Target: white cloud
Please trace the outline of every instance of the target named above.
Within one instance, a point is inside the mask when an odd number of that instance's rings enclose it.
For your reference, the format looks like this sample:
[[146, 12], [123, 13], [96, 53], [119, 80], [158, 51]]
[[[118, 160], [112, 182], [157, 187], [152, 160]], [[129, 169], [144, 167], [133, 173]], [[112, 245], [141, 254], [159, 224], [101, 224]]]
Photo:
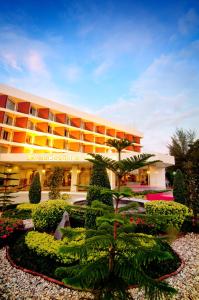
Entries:
[[186, 35], [190, 33], [192, 30], [196, 29], [199, 25], [199, 16], [195, 10], [195, 9], [192, 8], [188, 10], [186, 14], [185, 14], [179, 19], [178, 23], [178, 27], [179, 31], [182, 35]]
[[67, 80], [71, 82], [76, 82], [80, 77], [82, 70], [81, 72], [81, 68], [75, 65], [71, 65], [65, 68], [67, 69], [64, 70], [64, 74]]
[[[115, 104], [106, 106], [98, 112], [102, 116], [108, 118], [117, 123], [122, 123], [127, 126], [136, 128], [144, 133], [144, 138], [143, 143], [145, 151], [159, 151], [168, 152], [166, 146], [170, 140], [170, 136], [174, 133], [176, 127], [181, 127], [189, 129], [197, 129], [199, 125], [199, 108], [198, 104], [199, 94], [199, 70], [196, 64], [185, 59], [188, 51], [182, 51], [178, 53], [169, 55], [162, 55], [151, 64], [141, 75], [138, 79], [133, 82], [130, 88], [130, 93], [128, 97], [121, 97]], [[198, 59], [193, 49], [192, 56], [192, 62]], [[193, 45], [190, 45], [189, 56], [191, 55], [191, 50]]]
[[11, 72], [16, 71], [33, 73], [37, 73], [37, 75], [44, 76], [49, 76], [49, 72], [45, 61], [48, 57], [51, 51], [47, 43], [34, 39], [30, 39], [25, 33], [20, 31], [14, 27], [5, 27], [1, 28], [0, 37], [0, 41], [1, 45], [0, 50], [0, 62], [4, 67], [7, 70]]
[[30, 72], [37, 73], [41, 75], [48, 75], [48, 72], [42, 56], [38, 51], [34, 50], [30, 50], [25, 59], [26, 65]]
[[112, 65], [112, 62], [110, 61], [105, 61], [103, 62], [97, 66], [97, 67], [94, 71], [94, 76], [97, 77], [101, 76], [109, 70], [109, 69]]

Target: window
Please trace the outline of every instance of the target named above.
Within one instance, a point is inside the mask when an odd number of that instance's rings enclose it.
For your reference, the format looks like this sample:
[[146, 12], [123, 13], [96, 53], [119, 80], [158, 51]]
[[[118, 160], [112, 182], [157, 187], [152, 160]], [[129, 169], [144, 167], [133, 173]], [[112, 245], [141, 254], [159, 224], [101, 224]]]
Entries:
[[30, 114], [34, 116], [38, 115], [37, 114], [37, 112], [36, 108], [35, 108], [31, 106], [30, 109]]
[[4, 124], [11, 125], [12, 125], [13, 121], [13, 118], [12, 118], [7, 115], [5, 115], [4, 118]]
[[26, 139], [26, 143], [31, 144], [32, 144], [32, 137], [31, 136], [27, 136]]
[[7, 140], [8, 142], [9, 138], [9, 134], [10, 136], [9, 132], [4, 130], [2, 133], [2, 139]]
[[67, 137], [68, 137], [68, 131], [66, 130], [64, 130], [64, 136]]
[[15, 110], [15, 104], [12, 100], [8, 98], [7, 101], [6, 108], [11, 110]]
[[48, 133], [52, 133], [52, 127], [48, 126]]

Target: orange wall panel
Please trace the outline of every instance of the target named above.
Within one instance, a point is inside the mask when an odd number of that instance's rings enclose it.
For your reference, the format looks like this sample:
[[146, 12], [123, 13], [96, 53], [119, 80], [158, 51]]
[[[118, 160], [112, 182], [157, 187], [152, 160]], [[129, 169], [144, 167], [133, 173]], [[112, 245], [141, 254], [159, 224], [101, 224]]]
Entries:
[[137, 152], [141, 152], [141, 147], [138, 146], [134, 146], [134, 151]]
[[96, 147], [95, 152], [98, 153], [105, 153], [106, 151], [106, 149], [101, 147], [97, 148], [99, 147]]
[[8, 96], [6, 95], [0, 95], [0, 107], [5, 108], [6, 108], [6, 105]]
[[78, 152], [80, 149], [80, 144], [78, 143], [72, 143], [74, 142], [70, 143], [69, 144], [68, 146], [69, 150]]
[[12, 147], [11, 149], [11, 153], [24, 153], [24, 147]]
[[63, 127], [55, 127], [54, 130], [54, 134], [60, 135], [61, 136], [65, 136], [65, 128]]
[[3, 123], [4, 117], [5, 112], [1, 111], [0, 112], [0, 123]]
[[18, 106], [17, 111], [23, 113], [29, 114], [30, 108], [30, 102], [22, 102], [18, 103]]
[[57, 139], [53, 141], [53, 147], [60, 149], [64, 149], [64, 140]]
[[24, 143], [25, 143], [26, 139], [26, 132], [14, 132], [13, 138], [13, 142]]
[[140, 144], [140, 137], [135, 136], [134, 138], [134, 142]]
[[38, 111], [38, 117], [48, 119], [49, 115], [49, 108], [39, 108]]
[[130, 147], [125, 148], [130, 151], [134, 151], [134, 147], [132, 146], [128, 146]]
[[79, 127], [80, 129], [81, 125], [81, 119], [79, 118], [71, 118], [71, 126]]
[[84, 128], [87, 130], [93, 131], [94, 127], [94, 123], [92, 122], [85, 122], [84, 124]]
[[96, 126], [96, 130], [99, 134], [100, 133], [104, 134], [105, 132], [105, 126]]
[[46, 123], [42, 122], [41, 123], [37, 123], [36, 126], [36, 130], [43, 132], [46, 132], [47, 134], [48, 130], [48, 123], [44, 122]]
[[116, 138], [124, 139], [125, 137], [125, 133], [123, 132], [117, 132], [116, 136], [118, 137]]
[[83, 152], [88, 153], [93, 153], [93, 146], [88, 145], [84, 145], [83, 148]]
[[55, 118], [56, 116], [56, 122], [63, 123], [63, 124], [67, 123], [67, 115], [65, 114], [56, 114]]
[[43, 136], [35, 136], [34, 144], [40, 146], [46, 146], [47, 137]]
[[69, 135], [71, 138], [80, 139], [80, 131], [71, 131], [70, 130]]
[[95, 142], [101, 144], [105, 144], [105, 138], [101, 137], [96, 137], [95, 140]]
[[113, 137], [115, 137], [115, 130], [113, 129], [107, 129], [107, 135], [109, 135]]
[[133, 142], [133, 135], [129, 134], [126, 134], [126, 137], [125, 137], [128, 141]]
[[85, 141], [94, 142], [94, 135], [90, 134], [84, 134], [84, 139]]
[[19, 117], [21, 118], [16, 118], [15, 125], [15, 126], [23, 128], [27, 128], [28, 118], [26, 117]]

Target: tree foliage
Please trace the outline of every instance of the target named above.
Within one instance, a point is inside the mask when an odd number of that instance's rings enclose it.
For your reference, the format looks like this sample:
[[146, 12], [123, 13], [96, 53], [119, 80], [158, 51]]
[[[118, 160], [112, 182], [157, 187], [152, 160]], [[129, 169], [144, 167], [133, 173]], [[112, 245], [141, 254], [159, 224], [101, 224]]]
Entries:
[[173, 190], [173, 194], [175, 201], [180, 203], [182, 204], [186, 204], [186, 191], [184, 177], [182, 172], [179, 168], [176, 172], [174, 179]]
[[98, 164], [93, 164], [93, 167], [91, 177], [87, 194], [87, 202], [89, 206], [91, 205], [92, 201], [97, 200], [102, 201], [102, 202], [111, 206], [113, 205], [111, 195], [102, 195], [101, 192], [101, 188], [105, 188], [110, 189], [110, 184], [108, 176], [107, 171], [104, 165]]
[[171, 142], [168, 146], [170, 154], [171, 155], [175, 157], [175, 170], [179, 169], [182, 171], [184, 171], [185, 165], [184, 165], [189, 148], [190, 145], [194, 142], [196, 134], [195, 131], [190, 130], [178, 129], [177, 129], [175, 133], [171, 138]]
[[194, 215], [196, 219], [198, 212], [199, 214], [199, 140], [196, 140], [190, 147], [187, 154], [186, 172], [187, 176], [188, 194], [188, 206], [193, 209]]
[[9, 172], [4, 171], [6, 172], [0, 172], [0, 179], [3, 183], [2, 187], [1, 185], [0, 202], [0, 206], [2, 206], [2, 210], [5, 210], [6, 206], [12, 203], [13, 201], [12, 199], [16, 198], [16, 196], [12, 195], [15, 191], [14, 189], [17, 185], [11, 182], [19, 180], [16, 178], [11, 177], [17, 173]]
[[64, 169], [59, 167], [55, 167], [52, 175], [50, 179], [49, 188], [50, 189], [49, 194], [49, 199], [53, 200], [54, 199], [60, 199], [61, 197], [60, 190], [60, 186], [63, 180], [64, 173]]
[[29, 199], [30, 203], [35, 203], [35, 204], [40, 202], [41, 200], [41, 189], [40, 176], [38, 171], [34, 176], [29, 190]]
[[[153, 237], [142, 234], [135, 234], [129, 231], [129, 226], [119, 214], [108, 213], [101, 217], [97, 218], [98, 230], [87, 230], [84, 243], [79, 244], [72, 247], [64, 246], [60, 248], [60, 252], [73, 255], [79, 259], [79, 264], [74, 266], [57, 268], [56, 275], [63, 280], [63, 282], [70, 286], [93, 290], [96, 299], [132, 299], [128, 289], [130, 285], [137, 283], [142, 288], [143, 288], [148, 299], [153, 300], [161, 300], [164, 294], [171, 295], [176, 291], [166, 283], [157, 281], [151, 278], [146, 272], [146, 266], [153, 261], [159, 262], [172, 258], [171, 254], [166, 251], [162, 251], [160, 245], [160, 240]], [[120, 226], [116, 240], [113, 235], [113, 228], [116, 221]], [[128, 226], [128, 231], [125, 230]]]

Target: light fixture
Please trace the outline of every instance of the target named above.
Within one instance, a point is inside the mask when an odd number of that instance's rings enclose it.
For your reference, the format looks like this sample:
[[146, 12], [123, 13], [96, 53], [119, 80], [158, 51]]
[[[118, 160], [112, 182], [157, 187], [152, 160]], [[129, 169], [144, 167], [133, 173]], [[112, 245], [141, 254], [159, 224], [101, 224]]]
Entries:
[[46, 170], [44, 169], [42, 169], [42, 173], [45, 174]]
[[146, 170], [148, 171], [145, 173], [150, 174], [150, 170]]

